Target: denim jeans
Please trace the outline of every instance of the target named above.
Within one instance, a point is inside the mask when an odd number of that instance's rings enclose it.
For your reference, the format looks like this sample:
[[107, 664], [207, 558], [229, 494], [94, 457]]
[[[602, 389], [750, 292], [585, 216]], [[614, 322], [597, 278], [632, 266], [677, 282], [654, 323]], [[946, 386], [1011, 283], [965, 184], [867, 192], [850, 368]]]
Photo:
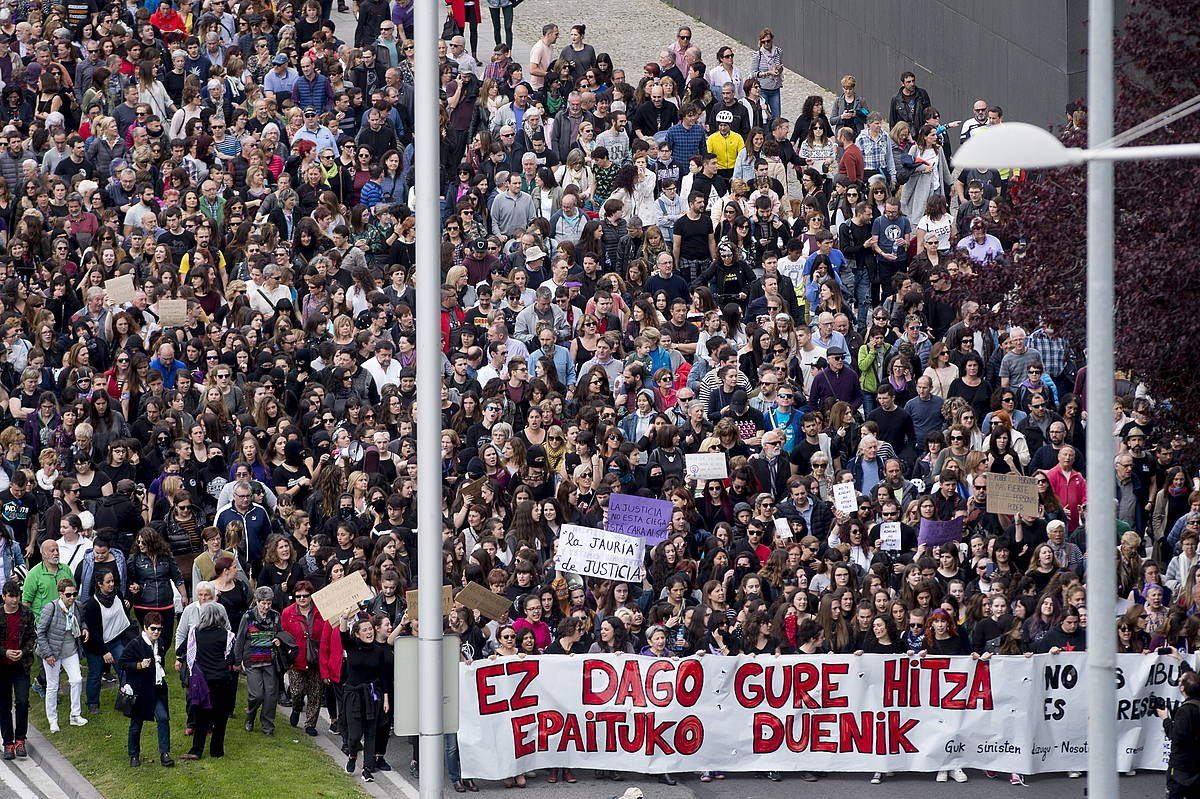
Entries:
[[447, 733], [444, 737], [444, 746], [447, 770], [452, 783], [460, 782], [462, 778], [457, 735], [453, 733]]
[[868, 268], [864, 265], [852, 265], [849, 271], [849, 277], [853, 281], [852, 296], [855, 308], [856, 324], [859, 330], [867, 331], [871, 309], [871, 281]]
[[766, 102], [770, 110], [772, 120], [777, 119], [781, 114], [781, 88], [770, 90], [762, 88], [761, 95]]
[[[94, 706], [100, 704], [101, 679], [105, 666], [103, 655], [107, 653], [112, 655], [114, 670], [122, 655], [124, 648], [124, 643], [118, 639], [104, 645], [104, 653], [98, 654], [87, 653], [87, 670], [85, 691], [87, 705]], [[117, 674], [119, 685], [124, 683], [123, 676], [118, 670]]]
[[[154, 716], [157, 728], [158, 746], [160, 755], [169, 754], [171, 749], [170, 734], [169, 712], [167, 704], [167, 692], [165, 686], [158, 688], [156, 693], [154, 709]], [[143, 719], [134, 717], [130, 719], [128, 735], [128, 757], [140, 757], [140, 748]]]

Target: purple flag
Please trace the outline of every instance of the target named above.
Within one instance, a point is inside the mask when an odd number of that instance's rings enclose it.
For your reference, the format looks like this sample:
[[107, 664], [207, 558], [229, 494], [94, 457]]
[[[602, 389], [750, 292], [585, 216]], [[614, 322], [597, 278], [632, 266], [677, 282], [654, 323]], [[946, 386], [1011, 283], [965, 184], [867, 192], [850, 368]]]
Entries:
[[641, 538], [650, 547], [666, 538], [674, 507], [670, 501], [643, 497], [635, 495], [614, 493], [610, 497], [608, 511], [607, 530]]
[[964, 527], [964, 517], [960, 516], [948, 521], [921, 519], [919, 530], [919, 544], [925, 544], [931, 547], [942, 544], [961, 541]]

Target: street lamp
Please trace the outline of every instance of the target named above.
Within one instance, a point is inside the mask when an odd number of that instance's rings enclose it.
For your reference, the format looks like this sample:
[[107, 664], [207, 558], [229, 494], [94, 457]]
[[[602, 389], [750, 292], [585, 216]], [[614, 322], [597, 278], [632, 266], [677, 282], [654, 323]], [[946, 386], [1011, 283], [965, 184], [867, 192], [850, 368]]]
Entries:
[[414, 149], [416, 237], [416, 316], [418, 333], [416, 426], [418, 469], [420, 473], [417, 490], [417, 539], [419, 627], [418, 633], [419, 799], [441, 799], [444, 769], [442, 650], [442, 490], [440, 432], [441, 344], [439, 186], [439, 109], [437, 45], [439, 18], [445, 13], [439, 0], [416, 0], [414, 4]]
[[1094, 161], [1110, 162], [1194, 158], [1200, 157], [1200, 143], [1088, 149], [1067, 147], [1056, 137], [1046, 130], [1027, 123], [1014, 122], [977, 130], [967, 142], [962, 145], [954, 156], [954, 165], [966, 168], [1004, 168], [1037, 169], [1073, 166]]
[[1105, 422], [1114, 402], [1114, 203], [1113, 162], [1200, 157], [1200, 143], [1116, 148], [1110, 145], [1113, 125], [1113, 0], [1090, 0], [1088, 40], [1088, 138], [1091, 148], [1068, 148], [1048, 131], [1026, 123], [1006, 123], [978, 131], [958, 149], [953, 161], [958, 167], [1041, 169], [1087, 164], [1087, 404], [1095, 420], [1086, 430], [1087, 463], [1093, 468], [1088, 485], [1088, 530], [1092, 535], [1088, 555], [1087, 603], [1091, 622], [1087, 627], [1088, 753], [1087, 795], [1100, 799], [1119, 797], [1116, 744], [1116, 642], [1115, 623], [1116, 577], [1114, 447], [1111, 425]]

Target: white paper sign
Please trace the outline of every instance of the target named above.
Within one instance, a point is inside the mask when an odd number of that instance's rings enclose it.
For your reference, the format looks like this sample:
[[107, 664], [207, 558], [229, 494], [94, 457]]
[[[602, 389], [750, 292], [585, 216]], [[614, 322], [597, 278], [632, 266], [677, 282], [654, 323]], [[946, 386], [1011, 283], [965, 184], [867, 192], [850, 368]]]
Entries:
[[644, 542], [640, 538], [595, 528], [572, 525], [563, 525], [559, 534], [556, 564], [559, 571], [579, 575], [641, 584], [644, 553]]
[[688, 479], [695, 480], [724, 479], [728, 477], [728, 464], [724, 453], [699, 453], [685, 455], [685, 466]]
[[838, 483], [833, 486], [834, 505], [836, 509], [846, 514], [852, 514], [858, 509], [857, 500], [857, 492], [853, 483]]
[[793, 536], [788, 519], [784, 518], [776, 518], [774, 521], [774, 537], [777, 542], [784, 541], [790, 541]]
[[889, 521], [880, 523], [880, 533], [879, 540], [881, 549], [886, 552], [898, 552], [901, 548], [901, 527], [900, 522], [894, 521]]

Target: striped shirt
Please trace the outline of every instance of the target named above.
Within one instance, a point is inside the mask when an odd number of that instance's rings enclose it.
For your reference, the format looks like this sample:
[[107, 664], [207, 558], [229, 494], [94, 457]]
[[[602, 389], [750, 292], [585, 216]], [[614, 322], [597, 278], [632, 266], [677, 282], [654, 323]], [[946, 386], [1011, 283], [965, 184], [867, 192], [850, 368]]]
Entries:
[[770, 52], [761, 47], [751, 55], [750, 76], [757, 79], [762, 89], [766, 91], [772, 91], [781, 88], [782, 82], [782, 72], [776, 77], [768, 73], [775, 68], [782, 66], [782, 48], [776, 47]]

